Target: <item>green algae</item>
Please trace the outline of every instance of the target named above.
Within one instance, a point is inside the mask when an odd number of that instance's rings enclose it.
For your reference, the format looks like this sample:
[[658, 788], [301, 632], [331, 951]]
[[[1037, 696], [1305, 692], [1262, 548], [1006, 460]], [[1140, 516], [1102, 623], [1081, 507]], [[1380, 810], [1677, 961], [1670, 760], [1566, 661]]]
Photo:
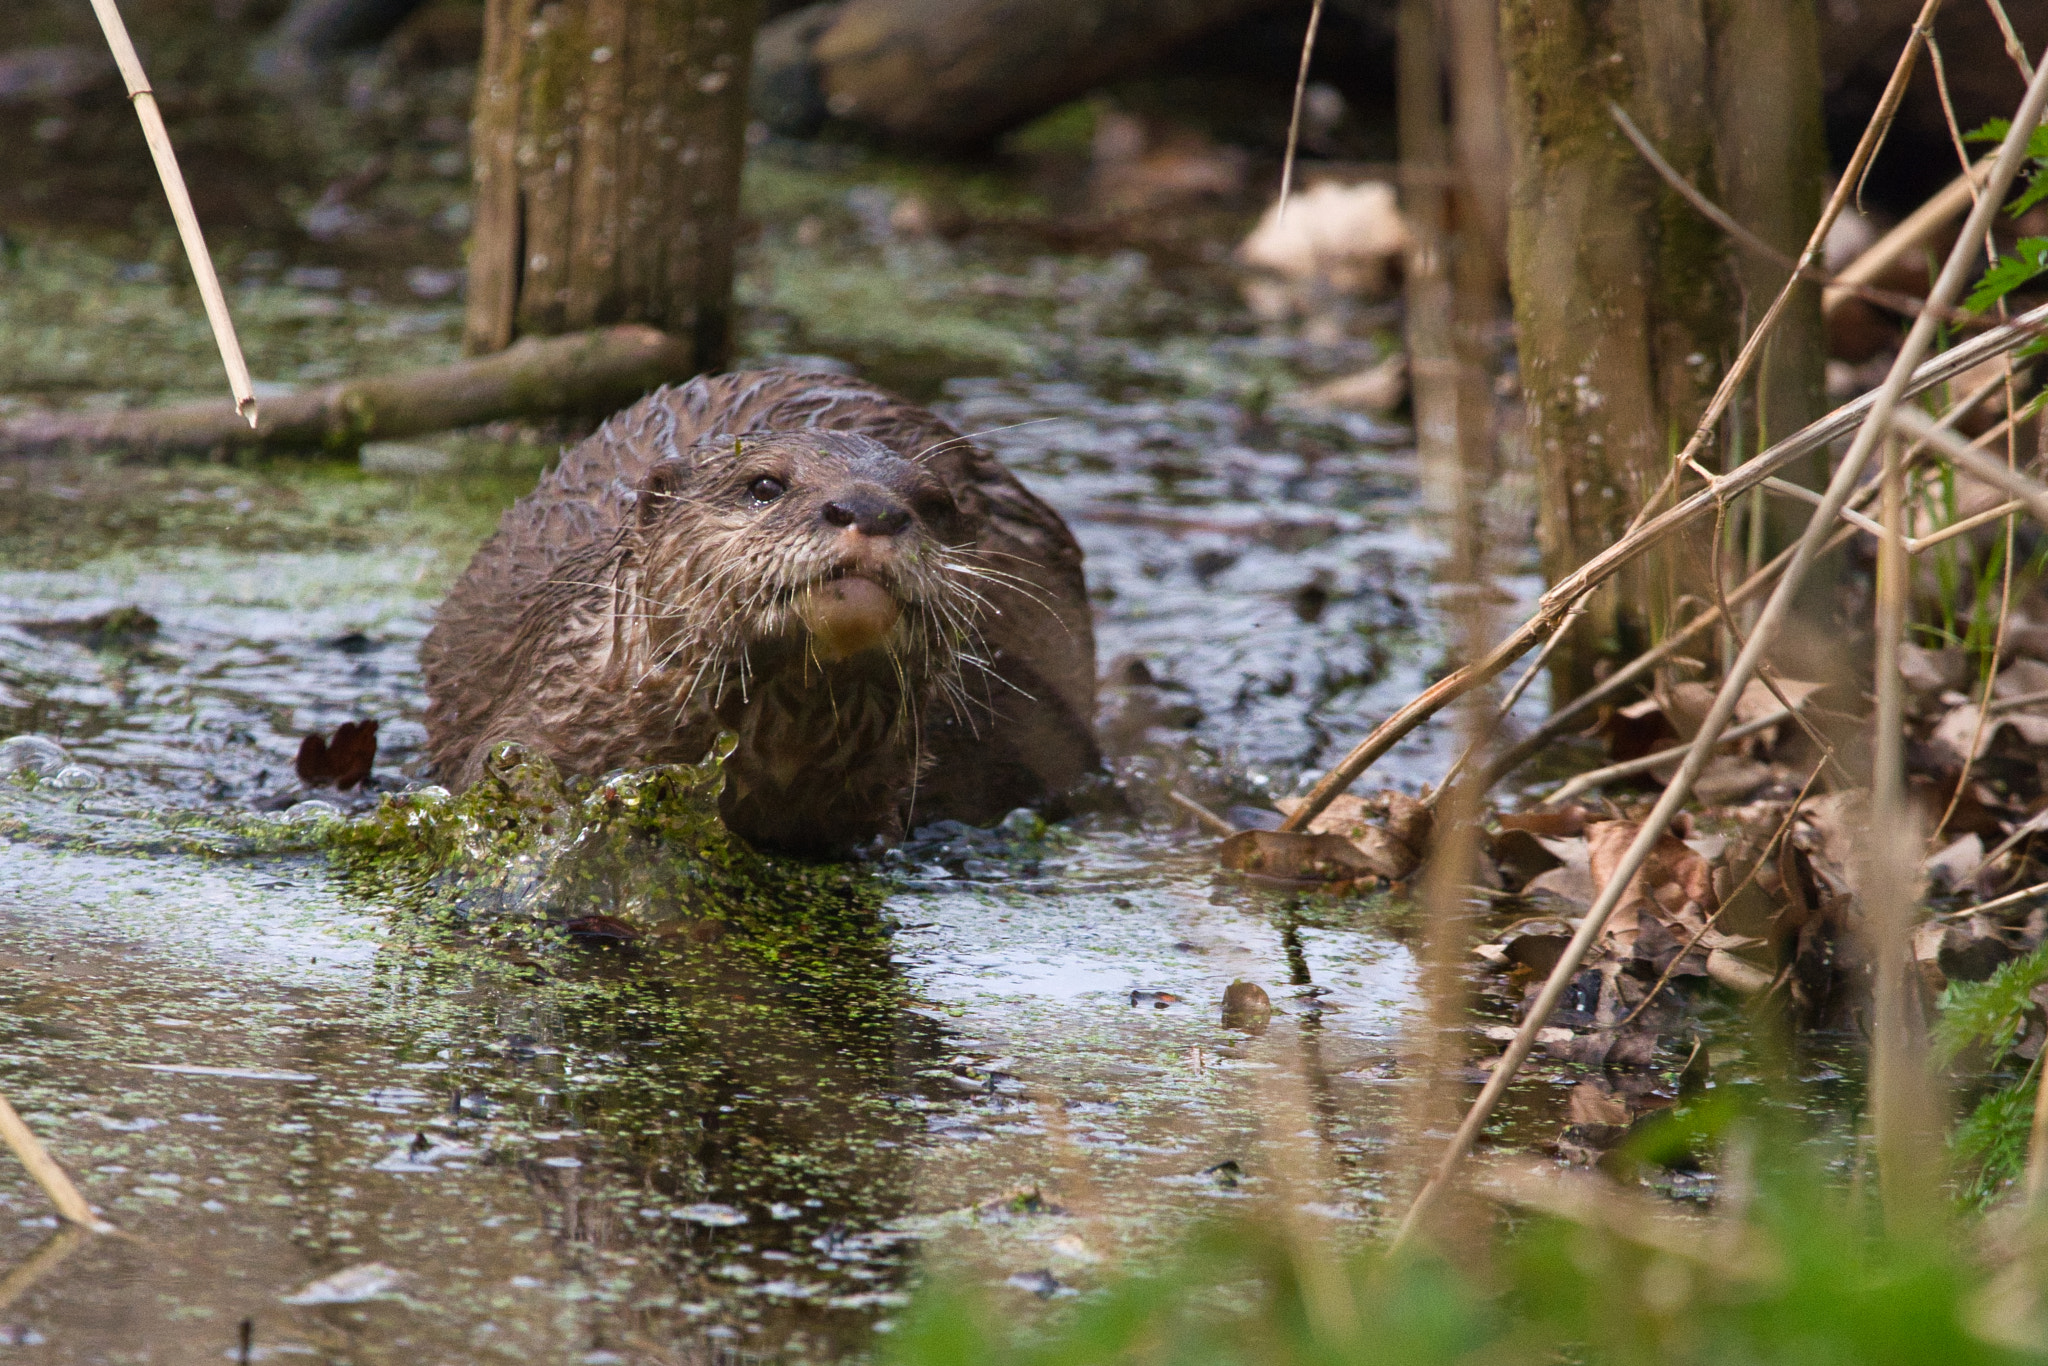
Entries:
[[360, 896], [392, 902], [419, 919], [531, 946], [567, 944], [575, 936], [674, 945], [729, 939], [769, 964], [801, 960], [812, 973], [846, 957], [887, 955], [887, 940], [879, 908], [889, 889], [881, 878], [858, 868], [762, 855], [727, 830], [717, 814], [717, 795], [723, 783], [722, 754], [694, 766], [662, 765], [593, 780], [565, 778], [547, 758], [509, 742], [494, 750], [483, 778], [458, 797], [435, 788], [388, 798], [369, 816], [329, 827], [330, 849], [347, 885]]

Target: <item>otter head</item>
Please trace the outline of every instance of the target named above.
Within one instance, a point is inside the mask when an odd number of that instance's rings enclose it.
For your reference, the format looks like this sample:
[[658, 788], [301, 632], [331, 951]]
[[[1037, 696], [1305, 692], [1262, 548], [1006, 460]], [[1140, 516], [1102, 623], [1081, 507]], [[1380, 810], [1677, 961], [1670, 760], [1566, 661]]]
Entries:
[[977, 597], [963, 581], [970, 525], [945, 483], [929, 469], [860, 434], [809, 430], [716, 436], [651, 466], [639, 485], [632, 538], [656, 658], [693, 666], [688, 688], [711, 687], [714, 707], [746, 694], [758, 673], [795, 668], [805, 677], [864, 672], [887, 674], [913, 694], [952, 685], [961, 648], [974, 631]]

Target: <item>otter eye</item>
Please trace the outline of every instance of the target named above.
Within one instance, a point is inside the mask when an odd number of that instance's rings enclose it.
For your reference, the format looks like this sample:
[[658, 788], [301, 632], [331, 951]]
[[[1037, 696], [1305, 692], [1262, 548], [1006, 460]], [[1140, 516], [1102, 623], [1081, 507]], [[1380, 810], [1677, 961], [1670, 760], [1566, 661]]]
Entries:
[[786, 486], [783, 481], [771, 476], [763, 476], [754, 480], [748, 487], [748, 493], [758, 503], [767, 503], [776, 500], [786, 492]]

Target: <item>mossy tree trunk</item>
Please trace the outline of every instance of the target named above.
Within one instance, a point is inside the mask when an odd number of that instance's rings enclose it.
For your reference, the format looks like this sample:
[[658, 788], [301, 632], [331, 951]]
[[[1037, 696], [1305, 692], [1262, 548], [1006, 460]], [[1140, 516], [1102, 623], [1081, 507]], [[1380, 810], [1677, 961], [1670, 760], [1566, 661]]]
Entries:
[[[1818, 212], [1819, 78], [1800, 55], [1813, 29], [1812, 0], [1503, 0], [1501, 11], [1514, 167], [1510, 198], [1509, 254], [1524, 391], [1541, 488], [1539, 532], [1546, 575], [1554, 582], [1619, 537], [1663, 479], [1739, 345], [1745, 284], [1759, 314], [1782, 279], [1738, 265], [1722, 236], [1656, 176], [1615, 125], [1608, 103], [1619, 104], [1681, 173], [1712, 198], [1737, 190], [1733, 213], [1771, 218], [1767, 235], [1795, 250]], [[1559, 694], [1589, 685], [1601, 659], [1634, 652], [1657, 637], [1679, 593], [1704, 589], [1705, 554], [1678, 549], [1639, 562], [1595, 596], [1575, 636], [1553, 658]], [[1770, 385], [1773, 409], [1813, 401], [1819, 386], [1802, 382]], [[1821, 355], [1794, 328], [1773, 355], [1811, 367]]]
[[619, 322], [649, 323], [688, 342], [696, 370], [716, 369], [727, 361], [732, 327], [732, 278], [751, 53], [761, 0], [489, 0], [473, 137], [478, 202], [470, 256], [466, 345], [473, 354], [501, 349], [519, 336], [556, 334]]

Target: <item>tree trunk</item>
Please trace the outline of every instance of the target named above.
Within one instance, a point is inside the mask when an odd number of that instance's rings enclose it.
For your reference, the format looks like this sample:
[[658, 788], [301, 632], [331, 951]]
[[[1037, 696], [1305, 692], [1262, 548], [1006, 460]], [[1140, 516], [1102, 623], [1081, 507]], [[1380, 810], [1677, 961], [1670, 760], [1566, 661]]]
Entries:
[[[1739, 342], [1739, 279], [1722, 235], [1659, 179], [1616, 127], [1608, 102], [1624, 108], [1683, 176], [1714, 199], [1727, 183], [1750, 184], [1751, 205], [1777, 193], [1806, 224], [1818, 211], [1811, 192], [1775, 186], [1786, 169], [1752, 161], [1730, 178], [1716, 156], [1722, 106], [1744, 104], [1732, 82], [1787, 80], [1789, 63], [1760, 63], [1730, 38], [1760, 25], [1714, 21], [1743, 4], [1703, 0], [1505, 0], [1501, 14], [1515, 160], [1510, 211], [1510, 259], [1523, 383], [1541, 489], [1539, 532], [1546, 575], [1554, 583], [1618, 538], [1669, 470], [1672, 456], [1689, 436]], [[1552, 657], [1558, 695], [1573, 695], [1593, 681], [1599, 660], [1644, 648], [1667, 624], [1682, 564], [1696, 584], [1700, 560], [1676, 550], [1635, 564], [1595, 596], [1573, 638]], [[1753, 0], [1781, 16], [1808, 0]], [[1818, 137], [1817, 128], [1787, 126], [1778, 135]]]
[[477, 181], [476, 225], [471, 247], [466, 345], [473, 354], [498, 350], [522, 335], [548, 335], [623, 322], [648, 323], [687, 342], [693, 370], [717, 369], [727, 362], [732, 325], [732, 276], [751, 51], [761, 0], [489, 0], [473, 142]]
[[[1724, 192], [1722, 205], [1732, 216], [1789, 257], [1802, 251], [1825, 195], [1827, 166], [1823, 128], [1819, 27], [1812, 0], [1710, 0], [1709, 15], [1715, 55], [1714, 89], [1717, 161]], [[1824, 373], [1827, 352], [1818, 285], [1799, 285], [1757, 370], [1752, 401], [1744, 406], [1753, 438], [1742, 443], [1749, 455], [1818, 419], [1826, 411]], [[1753, 325], [1784, 285], [1786, 269], [1753, 253], [1739, 251], [1734, 260], [1746, 317]], [[1823, 466], [1818, 460], [1786, 477], [1813, 483]], [[1805, 523], [1805, 513], [1781, 500], [1778, 505], [1797, 516], [1791, 535]]]

